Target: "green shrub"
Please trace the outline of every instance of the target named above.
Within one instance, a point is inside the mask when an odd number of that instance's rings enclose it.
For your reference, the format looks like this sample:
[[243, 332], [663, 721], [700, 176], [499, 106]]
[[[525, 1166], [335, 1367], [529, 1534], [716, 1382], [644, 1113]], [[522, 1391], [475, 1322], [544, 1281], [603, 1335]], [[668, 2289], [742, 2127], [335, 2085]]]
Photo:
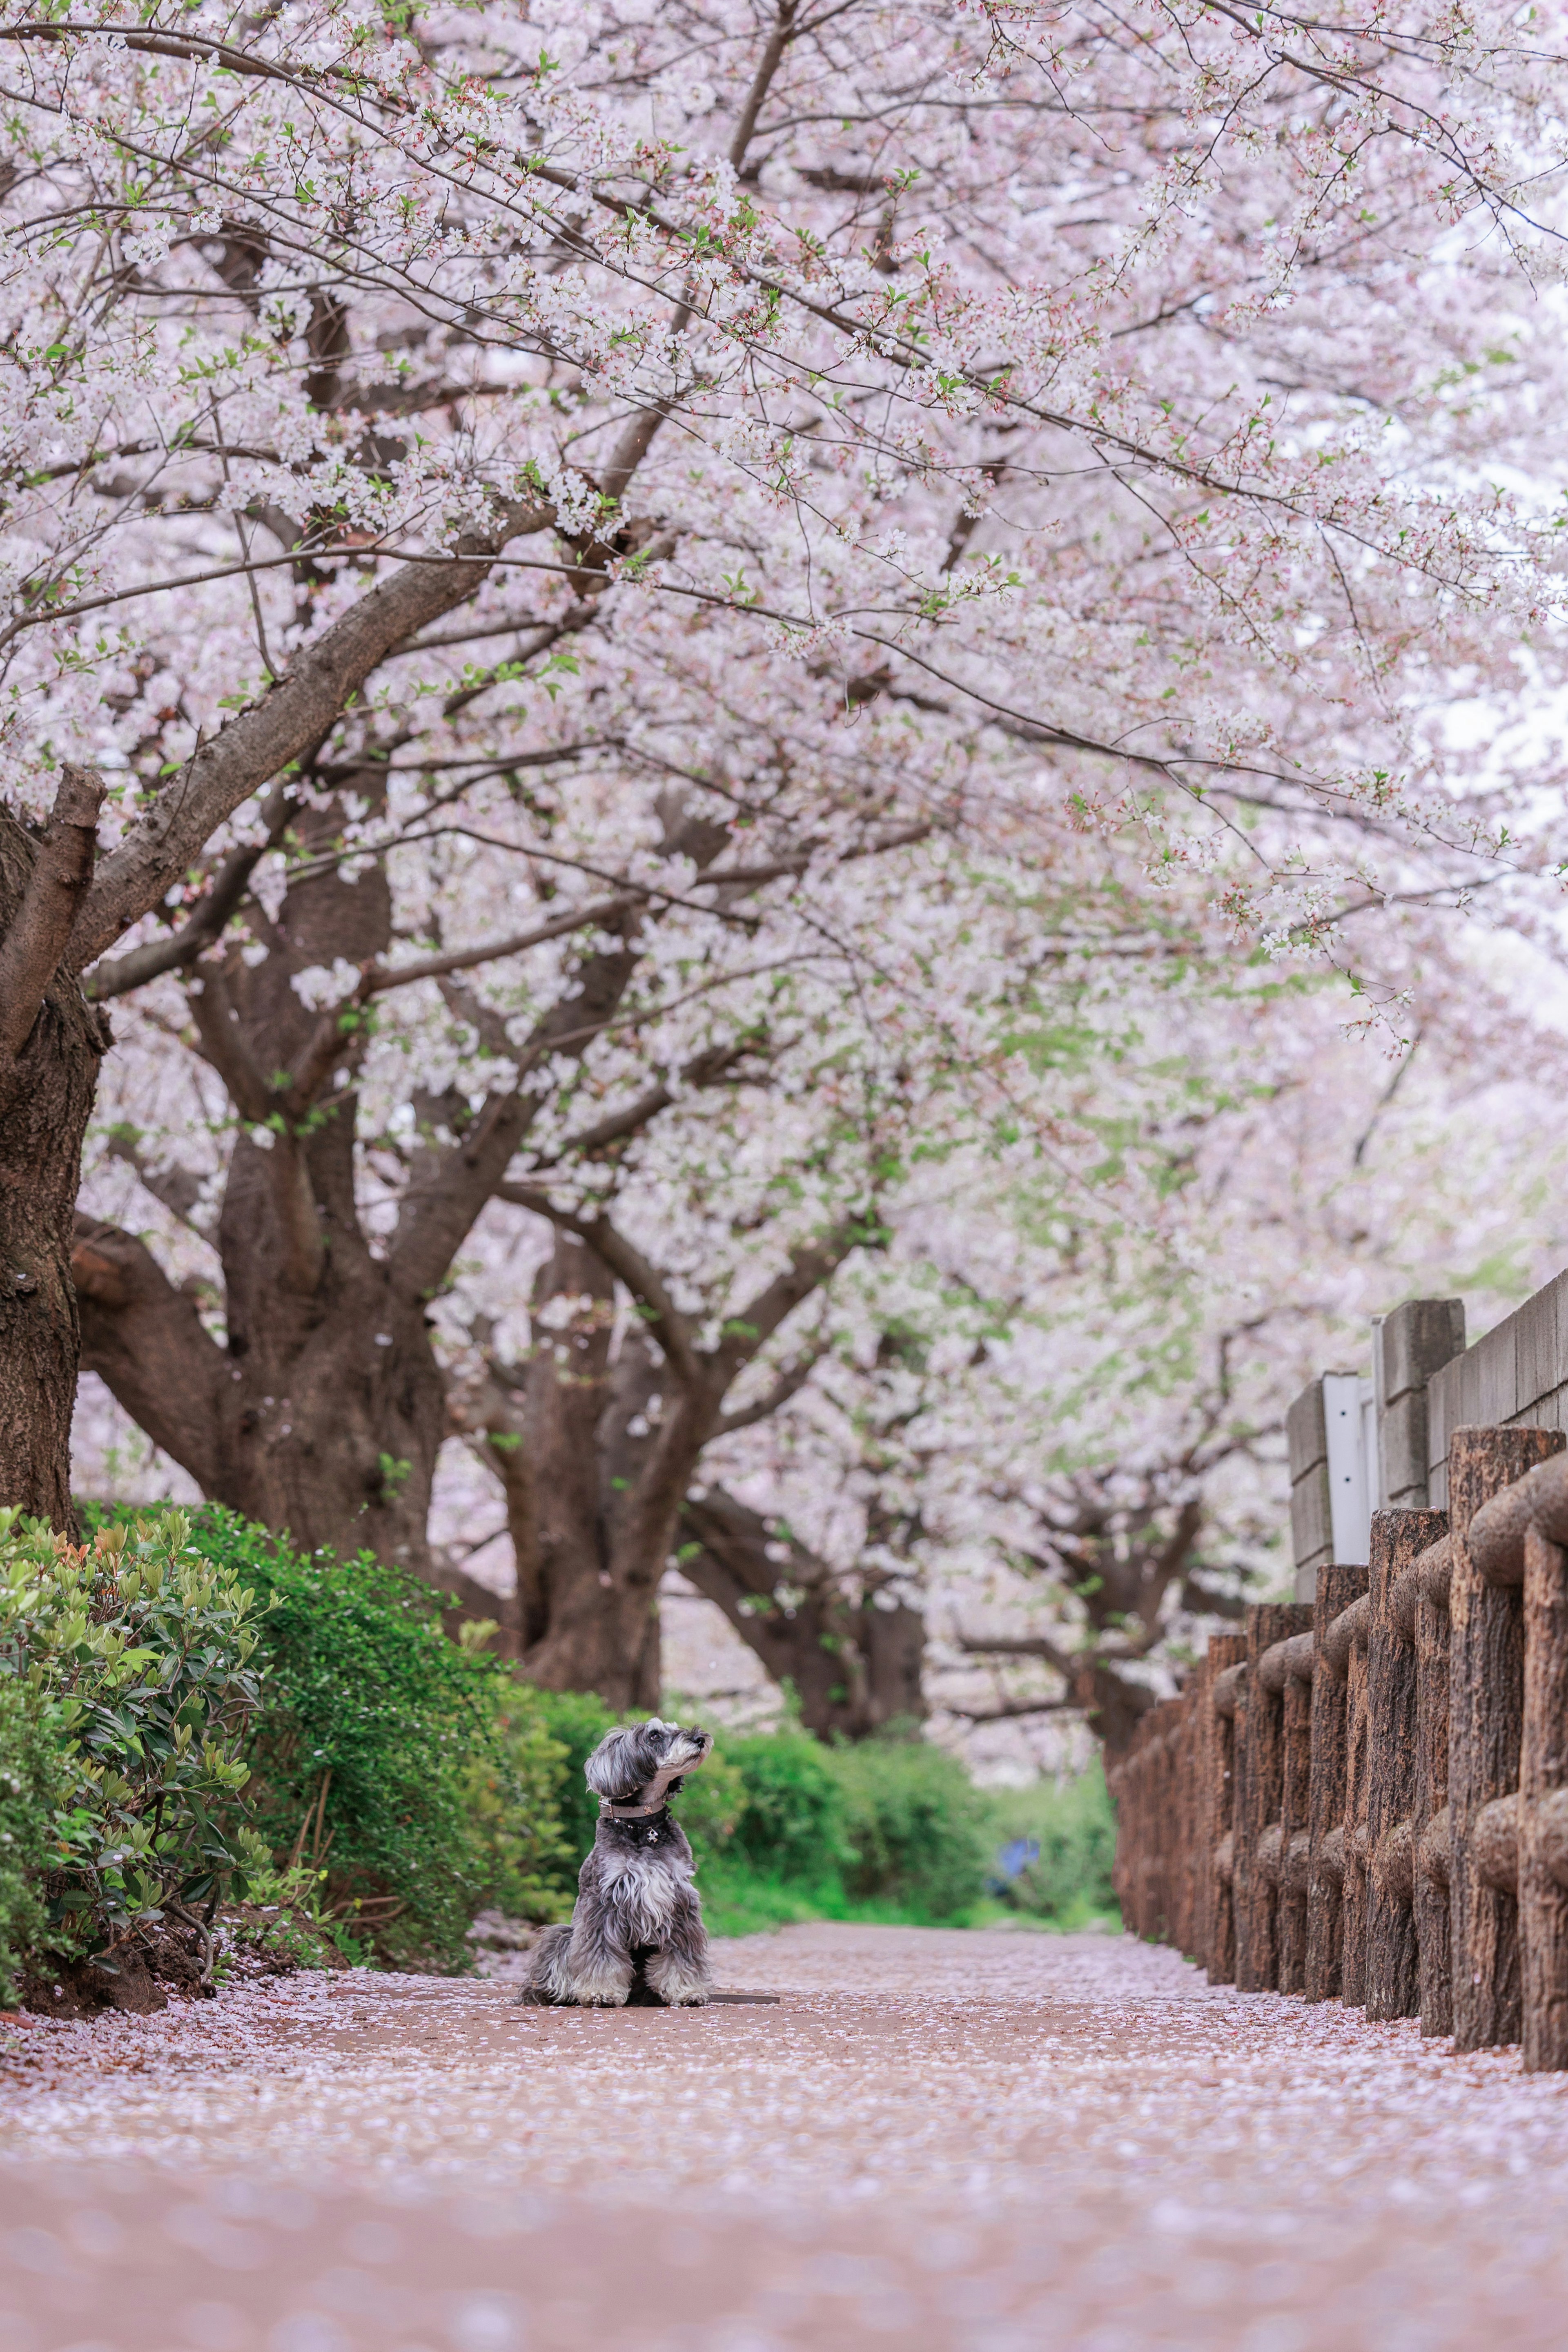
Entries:
[[914, 1920], [959, 1920], [982, 1895], [993, 1857], [987, 1803], [956, 1759], [921, 1739], [885, 1738], [825, 1751], [841, 1801], [844, 1833], [853, 1856], [844, 1869], [844, 1885], [851, 1896], [894, 1906]]
[[[525, 1769], [508, 1755], [499, 1727], [501, 1704], [516, 1686], [502, 1664], [450, 1640], [441, 1629], [439, 1596], [421, 1580], [364, 1554], [344, 1560], [324, 1552], [306, 1556], [226, 1510], [209, 1506], [195, 1518], [193, 1538], [210, 1560], [243, 1573], [267, 1611], [258, 1620], [264, 1700], [249, 1751], [256, 1777], [247, 1793], [253, 1822], [277, 1859], [315, 1864], [328, 1873], [329, 1911], [371, 1937], [391, 1961], [450, 1969], [466, 1958], [465, 1930], [486, 1896], [486, 1871], [498, 1865], [474, 1815], [474, 1768], [493, 1767], [497, 1805], [515, 1770], [519, 1790], [544, 1759], [537, 1753]], [[528, 1877], [534, 1864], [519, 1848], [503, 1864]]]
[[1111, 1877], [1114, 1853], [1115, 1819], [1102, 1765], [1097, 1760], [1076, 1780], [1060, 1786], [1048, 1782], [1022, 1790], [994, 1792], [989, 1804], [996, 1845], [1024, 1838], [1039, 1843], [1039, 1861], [1026, 1866], [999, 1896], [1009, 1907], [1059, 1927], [1072, 1928], [1098, 1916], [1113, 1920], [1119, 1916]]
[[806, 1732], [789, 1730], [718, 1739], [718, 1754], [740, 1773], [745, 1801], [731, 1840], [733, 1857], [777, 1879], [818, 1885], [834, 1879], [852, 1855], [844, 1835], [842, 1798], [832, 1752]]
[[0, 1681], [0, 2008], [13, 2007], [19, 1996], [18, 1975], [23, 1959], [39, 1942], [45, 1927], [44, 1879], [57, 1842], [54, 1822], [68, 1791], [67, 1759], [62, 1739], [17, 1676], [11, 1675]]
[[558, 1693], [528, 1685], [517, 1685], [528, 1693], [528, 1700], [542, 1728], [562, 1751], [558, 1797], [560, 1833], [568, 1852], [568, 1868], [564, 1881], [575, 1897], [578, 1870], [594, 1841], [599, 1815], [599, 1799], [589, 1790], [582, 1773], [586, 1760], [606, 1732], [621, 1720], [596, 1695], [572, 1692]]
[[569, 1748], [552, 1727], [552, 1712], [539, 1703], [546, 1695], [525, 1684], [514, 1683], [497, 1704], [494, 1738], [467, 1764], [462, 1785], [477, 1852], [476, 1867], [486, 1904], [512, 1917], [547, 1922], [570, 1916], [581, 1856], [563, 1829], [562, 1813], [569, 1809]]
[[62, 1957], [97, 1956], [137, 1925], [244, 1887], [237, 1793], [249, 1775], [241, 1749], [258, 1699], [253, 1598], [232, 1568], [205, 1560], [190, 1540], [190, 1522], [180, 1511], [102, 1529], [82, 1549], [10, 1509], [0, 1511], [0, 1670], [9, 1684], [8, 1724], [30, 1761], [18, 1777], [47, 1803], [50, 1780], [45, 1744], [52, 1735], [61, 1761], [48, 1839], [46, 1922], [30, 1929]]

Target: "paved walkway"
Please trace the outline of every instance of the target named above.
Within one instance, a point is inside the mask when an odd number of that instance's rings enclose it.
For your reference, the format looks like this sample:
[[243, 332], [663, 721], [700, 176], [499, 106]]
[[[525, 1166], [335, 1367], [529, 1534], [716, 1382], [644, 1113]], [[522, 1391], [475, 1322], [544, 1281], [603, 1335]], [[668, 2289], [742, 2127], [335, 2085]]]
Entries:
[[504, 1984], [366, 1976], [300, 1979], [146, 2019], [16, 2029], [0, 2069], [0, 2352], [774, 2352], [883, 2345], [918, 2352], [1427, 2352], [1568, 2343], [1568, 2078], [1522, 2078], [1514, 2052], [1458, 2060], [1405, 2023], [1372, 2027], [1344, 2010], [1209, 1988], [1175, 1956], [1125, 1939], [818, 1927], [720, 1947], [721, 1982], [780, 1999], [695, 2011], [545, 2012], [517, 2008]]

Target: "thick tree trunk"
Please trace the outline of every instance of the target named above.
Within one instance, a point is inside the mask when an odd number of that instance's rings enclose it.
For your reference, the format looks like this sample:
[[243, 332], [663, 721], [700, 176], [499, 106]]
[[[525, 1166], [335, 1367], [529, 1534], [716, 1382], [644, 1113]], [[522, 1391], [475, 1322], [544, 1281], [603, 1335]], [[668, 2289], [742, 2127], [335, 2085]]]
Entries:
[[[373, 1253], [358, 1217], [354, 1184], [355, 1089], [346, 1084], [305, 1118], [275, 1118], [277, 1070], [299, 1069], [311, 1051], [319, 1022], [290, 985], [295, 973], [340, 957], [361, 964], [382, 954], [392, 937], [386, 883], [376, 870], [350, 884], [329, 870], [288, 893], [267, 959], [250, 968], [237, 955], [205, 966], [191, 1001], [204, 1052], [247, 1125], [235, 1141], [214, 1242], [223, 1269], [225, 1339], [209, 1338], [192, 1300], [172, 1284], [135, 1237], [86, 1218], [78, 1222], [75, 1269], [82, 1307], [83, 1359], [149, 1435], [192, 1475], [206, 1496], [290, 1536], [299, 1547], [371, 1551], [423, 1573], [429, 1570], [426, 1528], [433, 1469], [444, 1430], [444, 1389], [425, 1328], [425, 1300], [399, 1280], [394, 1259]], [[330, 809], [301, 823], [329, 839], [338, 819]]]
[[94, 826], [102, 792], [95, 781], [68, 770], [49, 826], [40, 837], [31, 835], [9, 814], [0, 810], [0, 1504], [17, 1506], [60, 1529], [71, 1528], [69, 1438], [78, 1377], [78, 1313], [68, 1265], [81, 1149], [110, 1030], [61, 959], [75, 908], [91, 876]]
[[639, 1514], [627, 1506], [647, 1475], [662, 1375], [650, 1349], [633, 1332], [612, 1363], [614, 1282], [596, 1254], [570, 1234], [561, 1234], [535, 1286], [533, 1353], [521, 1366], [492, 1365], [485, 1381], [451, 1398], [451, 1420], [486, 1453], [504, 1488], [517, 1574], [517, 1595], [506, 1618], [526, 1675], [548, 1688], [592, 1690], [616, 1708], [656, 1708], [662, 1688], [657, 1592], [673, 1543], [679, 1491], [662, 1516], [645, 1499]]

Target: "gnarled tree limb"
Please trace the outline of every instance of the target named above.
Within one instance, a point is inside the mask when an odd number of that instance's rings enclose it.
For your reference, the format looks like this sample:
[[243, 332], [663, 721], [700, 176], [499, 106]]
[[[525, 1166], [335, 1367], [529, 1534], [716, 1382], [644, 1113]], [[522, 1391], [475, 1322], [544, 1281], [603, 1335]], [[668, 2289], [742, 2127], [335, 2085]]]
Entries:
[[193, 1299], [172, 1285], [141, 1241], [114, 1225], [78, 1213], [71, 1269], [79, 1304], [83, 1367], [100, 1375], [119, 1402], [153, 1442], [210, 1494], [219, 1485], [219, 1400], [230, 1369], [224, 1352], [203, 1327]]
[[0, 1066], [16, 1061], [27, 1041], [48, 987], [61, 963], [83, 898], [92, 882], [97, 822], [107, 788], [94, 772], [66, 765], [19, 908], [0, 943]]

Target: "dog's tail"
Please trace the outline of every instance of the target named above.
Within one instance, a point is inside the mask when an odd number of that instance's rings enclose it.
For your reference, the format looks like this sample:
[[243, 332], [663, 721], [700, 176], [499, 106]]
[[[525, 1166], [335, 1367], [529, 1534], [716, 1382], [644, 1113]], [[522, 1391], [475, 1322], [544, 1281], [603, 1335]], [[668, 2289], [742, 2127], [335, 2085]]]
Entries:
[[565, 1960], [572, 1932], [570, 1920], [547, 1927], [533, 1950], [528, 1976], [518, 2000], [520, 2005], [570, 2005], [565, 1976]]

